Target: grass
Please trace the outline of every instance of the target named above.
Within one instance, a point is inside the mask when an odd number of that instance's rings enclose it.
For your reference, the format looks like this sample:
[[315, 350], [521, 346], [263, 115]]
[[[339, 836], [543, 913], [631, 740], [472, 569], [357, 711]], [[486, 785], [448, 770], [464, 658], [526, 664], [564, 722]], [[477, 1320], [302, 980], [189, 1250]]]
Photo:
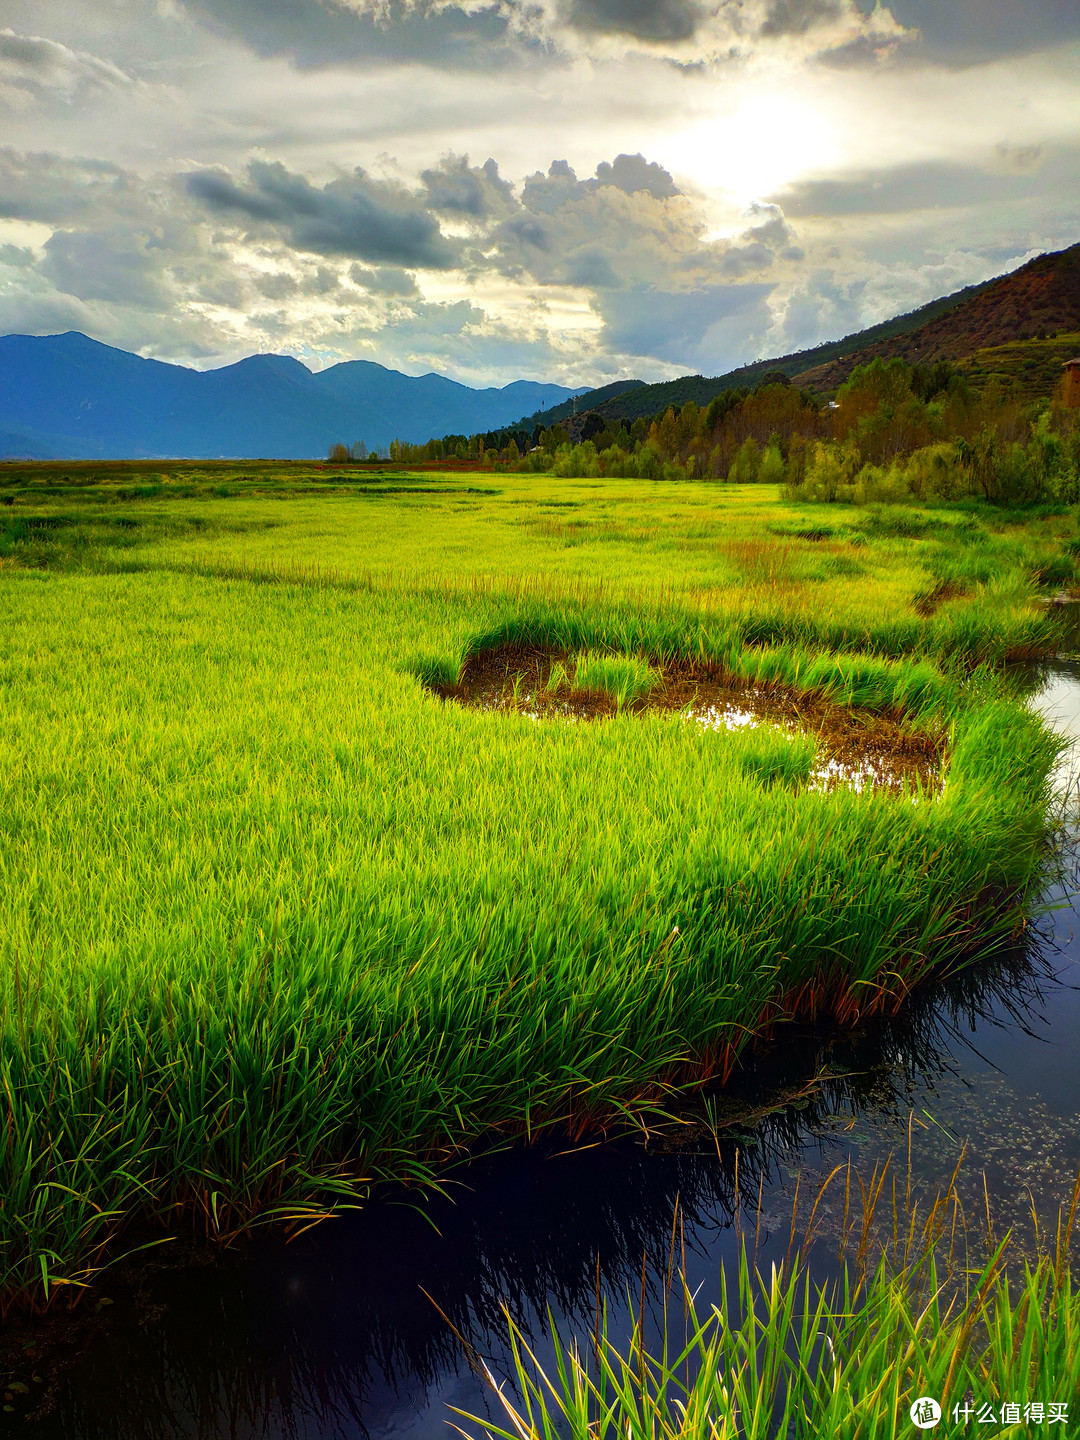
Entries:
[[[774, 1265], [768, 1275], [751, 1268], [744, 1249], [733, 1289], [707, 1317], [698, 1318], [687, 1295], [688, 1334], [670, 1349], [647, 1353], [640, 1324], [621, 1350], [608, 1334], [605, 1317], [588, 1350], [557, 1339], [556, 1370], [545, 1374], [513, 1320], [509, 1320], [515, 1367], [512, 1390], [486, 1371], [503, 1413], [503, 1425], [458, 1411], [469, 1427], [460, 1433], [511, 1440], [688, 1440], [694, 1436], [714, 1440], [887, 1440], [916, 1433], [910, 1415], [913, 1402], [923, 1396], [938, 1401], [947, 1433], [1013, 1435], [1027, 1433], [1024, 1405], [1034, 1400], [1048, 1417], [1052, 1404], [1064, 1404], [1066, 1417], [1073, 1418], [1080, 1389], [1080, 1298], [1069, 1277], [1044, 1258], [1013, 1281], [995, 1258], [972, 1279], [968, 1297], [944, 1299], [942, 1279], [932, 1251], [914, 1270], [895, 1276], [884, 1262], [866, 1279], [845, 1265], [835, 1283], [815, 1284], [797, 1256], [790, 1268]], [[1019, 1405], [1017, 1424], [1001, 1424], [1004, 1403]]]
[[635, 656], [586, 651], [575, 656], [573, 688], [579, 691], [597, 692], [610, 696], [620, 710], [645, 698], [661, 682], [661, 676], [655, 667]]
[[[0, 1305], [39, 1306], [90, 1281], [138, 1221], [152, 1237], [192, 1226], [226, 1240], [261, 1222], [306, 1222], [336, 1203], [362, 1203], [380, 1179], [423, 1178], [482, 1138], [648, 1122], [679, 1088], [728, 1074], [751, 1035], [778, 1032], [793, 1014], [856, 1017], [894, 1006], [915, 984], [1014, 929], [1042, 872], [1049, 775], [1059, 744], [982, 663], [1052, 645], [1053, 624], [1036, 605], [1039, 566], [1070, 554], [1072, 516], [1039, 516], [1019, 525], [973, 510], [926, 512], [926, 533], [869, 532], [860, 514], [838, 540], [782, 538], [784, 582], [760, 554], [768, 524], [807, 524], [768, 493], [504, 476], [502, 493], [472, 493], [473, 476], [407, 478], [362, 496], [356, 483], [282, 467], [249, 479], [190, 467], [157, 480], [84, 468], [70, 486], [22, 467], [10, 485], [0, 603]], [[674, 656], [893, 714], [949, 737], [942, 798], [797, 790], [811, 755], [780, 735], [703, 733], [671, 716], [629, 713], [650, 674]], [[565, 651], [625, 707], [604, 726], [539, 725], [517, 715], [485, 715], [436, 698], [428, 684], [454, 685], [469, 654], [515, 640]], [[999, 572], [923, 615], [913, 601], [933, 586], [940, 555], [998, 554]], [[539, 518], [575, 515], [582, 543], [540, 533]]]
[[[1025, 1404], [1042, 1407], [1031, 1427], [1073, 1418], [1080, 1391], [1080, 1296], [1073, 1287], [1069, 1257], [1080, 1186], [1048, 1235], [1026, 1256], [1013, 1247], [1011, 1233], [995, 1242], [987, 1209], [987, 1234], [973, 1235], [955, 1187], [962, 1156], [949, 1184], [925, 1206], [886, 1164], [864, 1179], [841, 1164], [808, 1201], [801, 1247], [794, 1246], [801, 1205], [795, 1191], [788, 1254], [763, 1269], [737, 1214], [738, 1239], [733, 1275], [720, 1266], [719, 1298], [706, 1316], [699, 1315], [685, 1278], [672, 1287], [679, 1244], [678, 1206], [673, 1220], [666, 1286], [681, 1289], [681, 1297], [665, 1296], [658, 1344], [648, 1342], [644, 1277], [637, 1311], [630, 1295], [631, 1334], [620, 1344], [610, 1335], [607, 1303], [597, 1292], [595, 1321], [586, 1343], [554, 1333], [554, 1366], [545, 1371], [520, 1326], [506, 1308], [512, 1372], [501, 1381], [474, 1350], [470, 1358], [490, 1385], [501, 1424], [461, 1411], [460, 1434], [498, 1440], [685, 1440], [701, 1436], [713, 1440], [891, 1440], [914, 1433], [911, 1408], [923, 1396], [938, 1402], [946, 1434], [1023, 1435], [1030, 1425]], [[837, 1180], [844, 1190], [838, 1255], [829, 1266], [814, 1235], [815, 1219], [840, 1199], [833, 1194]]]

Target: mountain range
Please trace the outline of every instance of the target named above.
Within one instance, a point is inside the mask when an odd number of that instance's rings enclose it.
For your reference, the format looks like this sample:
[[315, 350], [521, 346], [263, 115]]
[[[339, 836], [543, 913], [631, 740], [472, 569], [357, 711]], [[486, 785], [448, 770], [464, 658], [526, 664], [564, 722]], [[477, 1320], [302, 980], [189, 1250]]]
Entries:
[[311, 458], [324, 456], [334, 442], [384, 449], [394, 437], [418, 443], [435, 436], [563, 423], [573, 435], [588, 416], [628, 421], [692, 401], [704, 406], [724, 389], [754, 385], [777, 371], [799, 386], [827, 395], [857, 366], [878, 357], [925, 363], [946, 359], [969, 371], [977, 384], [1000, 373], [1030, 398], [1051, 394], [1063, 359], [1080, 352], [1080, 245], [1039, 256], [1009, 274], [952, 293], [907, 314], [807, 350], [756, 362], [713, 378], [687, 376], [655, 384], [623, 379], [591, 391], [520, 380], [499, 388], [473, 389], [436, 374], [411, 377], [369, 361], [347, 361], [314, 373], [292, 357], [263, 354], [208, 372], [140, 357], [72, 332], [48, 337], [0, 336], [0, 458]]
[[434, 435], [488, 431], [516, 421], [523, 413], [567, 400], [576, 392], [556, 384], [516, 381], [501, 388], [473, 389], [436, 374], [413, 377], [366, 360], [347, 361], [314, 373], [292, 357], [262, 354], [207, 372], [141, 357], [73, 332], [43, 337], [12, 335], [0, 337], [0, 458], [142, 458], [165, 457], [309, 458], [325, 456], [331, 443], [362, 443], [370, 449], [383, 449], [395, 438], [421, 442]]

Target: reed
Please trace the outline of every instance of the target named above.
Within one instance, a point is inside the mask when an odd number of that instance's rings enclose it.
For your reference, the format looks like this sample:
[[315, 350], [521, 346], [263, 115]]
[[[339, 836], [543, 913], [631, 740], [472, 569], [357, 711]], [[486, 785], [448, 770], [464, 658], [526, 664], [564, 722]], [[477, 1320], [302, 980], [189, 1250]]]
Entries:
[[610, 696], [620, 710], [644, 699], [661, 683], [662, 675], [655, 667], [632, 655], [614, 654], [586, 650], [575, 657], [573, 686], [577, 691], [596, 692]]
[[[914, 1400], [929, 1396], [940, 1405], [947, 1433], [963, 1433], [981, 1412], [989, 1435], [1024, 1434], [1025, 1403], [1038, 1403], [1045, 1418], [1056, 1404], [1072, 1419], [1080, 1392], [1080, 1296], [1067, 1273], [1059, 1279], [1051, 1262], [1041, 1259], [1016, 1281], [1003, 1272], [997, 1255], [973, 1278], [969, 1297], [944, 1299], [937, 1262], [928, 1255], [921, 1293], [912, 1276], [894, 1276], [883, 1263], [865, 1280], [844, 1266], [837, 1281], [816, 1285], [800, 1259], [764, 1272], [752, 1268], [743, 1250], [736, 1275], [708, 1316], [699, 1317], [687, 1293], [688, 1332], [683, 1340], [654, 1354], [646, 1349], [641, 1321], [622, 1346], [609, 1336], [606, 1316], [586, 1347], [558, 1338], [555, 1369], [545, 1372], [513, 1318], [507, 1318], [515, 1367], [508, 1384], [485, 1369], [504, 1423], [460, 1412], [462, 1434], [501, 1440], [691, 1440], [821, 1440], [895, 1440], [915, 1434], [910, 1412]], [[1016, 1424], [1000, 1423], [1008, 1403], [1018, 1406]]]

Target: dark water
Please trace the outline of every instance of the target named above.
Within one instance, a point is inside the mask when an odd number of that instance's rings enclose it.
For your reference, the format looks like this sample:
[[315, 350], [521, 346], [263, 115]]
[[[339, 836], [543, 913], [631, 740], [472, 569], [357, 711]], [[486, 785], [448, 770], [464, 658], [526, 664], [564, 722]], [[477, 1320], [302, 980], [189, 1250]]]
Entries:
[[[706, 1306], [741, 1244], [735, 1213], [765, 1260], [785, 1254], [795, 1174], [807, 1189], [849, 1155], [865, 1173], [891, 1155], [925, 1189], [946, 1181], [966, 1145], [960, 1190], [972, 1212], [985, 1206], [983, 1174], [996, 1228], [1030, 1225], [1031, 1196], [1045, 1215], [1069, 1196], [1080, 1162], [1080, 977], [1075, 880], [1065, 872], [1048, 897], [1056, 905], [1013, 951], [916, 1000], [904, 1017], [843, 1038], [795, 1033], [739, 1080], [737, 1101], [766, 1115], [732, 1130], [720, 1146], [703, 1126], [685, 1125], [678, 1146], [648, 1148], [633, 1140], [566, 1154], [556, 1144], [486, 1157], [451, 1178], [446, 1196], [400, 1195], [364, 1212], [330, 1221], [289, 1244], [273, 1239], [203, 1265], [143, 1276], [135, 1290], [115, 1282], [101, 1329], [57, 1379], [32, 1380], [37, 1361], [27, 1357], [28, 1398], [18, 1395], [2, 1429], [47, 1440], [124, 1440], [370, 1437], [374, 1440], [425, 1440], [449, 1435], [450, 1406], [485, 1415], [489, 1397], [465, 1358], [464, 1340], [482, 1354], [500, 1378], [510, 1372], [500, 1308], [504, 1303], [533, 1336], [541, 1359], [551, 1354], [545, 1319], [549, 1309], [562, 1331], [583, 1336], [592, 1326], [598, 1288], [610, 1298], [610, 1333], [621, 1338], [644, 1281], [655, 1317], [673, 1259]], [[1064, 662], [1046, 671], [1034, 703], [1080, 746], [1080, 663]], [[24, 1418], [45, 1396], [51, 1413], [35, 1421]], [[831, 1077], [814, 1089], [805, 1082], [824, 1066]]]

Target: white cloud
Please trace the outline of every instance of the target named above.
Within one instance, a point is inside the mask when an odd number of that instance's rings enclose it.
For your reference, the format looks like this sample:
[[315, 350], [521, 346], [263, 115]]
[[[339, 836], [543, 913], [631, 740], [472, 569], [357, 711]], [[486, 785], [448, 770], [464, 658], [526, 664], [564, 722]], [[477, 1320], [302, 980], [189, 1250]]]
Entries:
[[6, 26], [0, 29], [0, 104], [18, 110], [46, 97], [59, 97], [71, 104], [89, 93], [131, 88], [136, 83], [121, 68], [109, 61], [39, 35], [21, 35]]

